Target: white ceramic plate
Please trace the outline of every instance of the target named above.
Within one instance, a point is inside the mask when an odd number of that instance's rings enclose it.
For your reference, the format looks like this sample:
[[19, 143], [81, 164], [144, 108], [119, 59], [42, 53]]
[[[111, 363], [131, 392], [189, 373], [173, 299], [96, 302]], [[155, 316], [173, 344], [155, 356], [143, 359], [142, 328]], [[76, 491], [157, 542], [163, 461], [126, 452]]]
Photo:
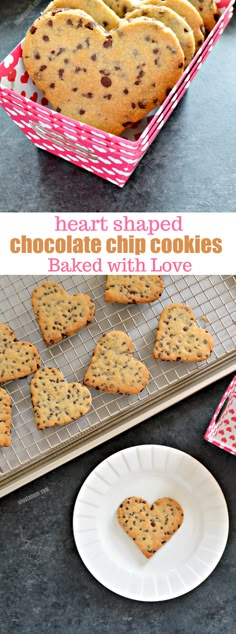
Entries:
[[[126, 449], [115, 454], [104, 461], [88, 476], [79, 493], [74, 507], [73, 526], [75, 542], [79, 553], [86, 567], [97, 580], [113, 592], [131, 599], [143, 601], [161, 601], [177, 597], [192, 590], [207, 578], [220, 560], [227, 542], [228, 530], [228, 512], [223, 494], [217, 482], [205, 467], [189, 455], [173, 448], [155, 445], [144, 445]], [[120, 526], [117, 519], [117, 509], [122, 500], [130, 496], [142, 497], [151, 503], [161, 497], [170, 497], [176, 499], [184, 509], [184, 522], [175, 535], [150, 559], [146, 559], [134, 543]]]

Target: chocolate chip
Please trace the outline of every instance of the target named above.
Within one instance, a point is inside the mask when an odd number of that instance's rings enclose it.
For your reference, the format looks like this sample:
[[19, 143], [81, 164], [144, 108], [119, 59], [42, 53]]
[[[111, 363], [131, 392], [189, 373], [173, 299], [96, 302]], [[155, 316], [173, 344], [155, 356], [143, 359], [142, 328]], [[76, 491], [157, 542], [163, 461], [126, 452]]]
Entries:
[[61, 80], [63, 80], [63, 76], [65, 71], [63, 70], [65, 69], [59, 69], [58, 74]]
[[38, 60], [42, 58], [41, 57], [39, 53], [37, 51], [34, 55], [34, 58]]
[[53, 27], [53, 21], [51, 20], [50, 19], [47, 23], [49, 27]]
[[103, 98], [109, 100], [112, 98], [112, 94], [105, 94]]
[[107, 21], [103, 21], [103, 25], [105, 29], [108, 25], [108, 22]]
[[145, 74], [146, 73], [142, 70], [140, 70], [138, 75], [137, 78], [138, 79], [142, 78]]
[[57, 52], [56, 56], [58, 56], [64, 52], [65, 52], [65, 48], [59, 48]]
[[64, 64], [68, 64], [69, 63], [69, 59], [67, 58], [64, 59]]
[[56, 110], [59, 114], [61, 112], [61, 108], [59, 107], [57, 107]]
[[37, 28], [33, 25], [30, 29], [30, 33], [33, 34], [37, 31]]
[[93, 30], [96, 25], [95, 23], [91, 22], [90, 22], [86, 24], [85, 27], [86, 28], [91, 29], [89, 30]]
[[178, 66], [178, 68], [182, 68], [184, 65], [183, 61], [182, 63], [181, 61]]
[[132, 101], [131, 106], [134, 110], [136, 108], [136, 104], [133, 102]]
[[45, 35], [44, 35], [42, 39], [46, 42], [50, 41], [49, 40], [49, 36]]
[[140, 102], [139, 100], [138, 105], [140, 109], [145, 109], [146, 106], [145, 105], [141, 100]]
[[112, 41], [112, 36], [108, 36], [105, 40], [103, 44], [103, 47], [106, 48], [112, 47], [113, 39]]
[[104, 75], [101, 79], [101, 84], [105, 87], [110, 87], [112, 83], [111, 79], [109, 77], [105, 76]]
[[78, 87], [76, 87], [72, 88], [73, 93], [74, 92], [77, 92], [78, 91]]
[[97, 57], [96, 54], [94, 54], [91, 56], [91, 60], [93, 61], [96, 61]]
[[39, 71], [43, 71], [48, 67], [46, 65], [42, 65], [39, 70]]
[[86, 111], [84, 109], [80, 109], [79, 112], [80, 116], [81, 115], [85, 114]]
[[93, 93], [89, 92], [85, 94], [82, 94], [82, 96], [90, 99], [93, 98]]
[[126, 87], [123, 91], [124, 94], [128, 94], [129, 92], [129, 91]]
[[67, 24], [71, 26], [73, 26], [73, 23], [71, 19], [67, 19]]

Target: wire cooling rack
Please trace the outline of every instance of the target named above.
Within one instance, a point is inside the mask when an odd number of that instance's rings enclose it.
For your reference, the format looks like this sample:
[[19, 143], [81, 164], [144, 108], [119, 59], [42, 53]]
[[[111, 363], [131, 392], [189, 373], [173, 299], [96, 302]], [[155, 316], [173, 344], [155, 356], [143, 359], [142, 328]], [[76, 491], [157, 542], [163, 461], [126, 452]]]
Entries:
[[[4, 386], [12, 397], [13, 411], [13, 421], [12, 444], [10, 448], [0, 448], [0, 484], [3, 494], [42, 473], [56, 466], [55, 456], [63, 453], [59, 463], [69, 460], [70, 450], [73, 446], [73, 457], [78, 454], [86, 438], [97, 444], [105, 439], [104, 433], [112, 428], [111, 436], [120, 431], [119, 424], [126, 418], [128, 427], [184, 397], [187, 385], [189, 394], [201, 387], [203, 377], [206, 384], [216, 379], [220, 367], [221, 375], [231, 371], [235, 365], [236, 333], [236, 278], [232, 276], [164, 276], [165, 289], [161, 298], [152, 304], [132, 305], [104, 303], [105, 276], [51, 276], [50, 280], [58, 281], [68, 293], [84, 292], [90, 295], [96, 306], [95, 320], [76, 334], [47, 349], [35, 320], [31, 305], [31, 293], [36, 286], [47, 278], [40, 276], [2, 276], [0, 280], [0, 320], [8, 324], [15, 332], [18, 339], [33, 342], [41, 354], [43, 365], [60, 369], [68, 382], [82, 381], [94, 347], [101, 334], [113, 329], [127, 332], [133, 341], [136, 351], [134, 356], [145, 363], [150, 373], [150, 380], [145, 390], [138, 395], [126, 396], [109, 394], [92, 389], [92, 408], [87, 415], [64, 427], [55, 427], [40, 431], [35, 428], [30, 393], [30, 378], [7, 382]], [[213, 336], [215, 344], [214, 351], [208, 360], [200, 363], [163, 362], [154, 360], [152, 355], [159, 315], [164, 307], [173, 302], [187, 303], [193, 309], [198, 325], [209, 331]], [[4, 486], [9, 482], [13, 482], [10, 489]]]

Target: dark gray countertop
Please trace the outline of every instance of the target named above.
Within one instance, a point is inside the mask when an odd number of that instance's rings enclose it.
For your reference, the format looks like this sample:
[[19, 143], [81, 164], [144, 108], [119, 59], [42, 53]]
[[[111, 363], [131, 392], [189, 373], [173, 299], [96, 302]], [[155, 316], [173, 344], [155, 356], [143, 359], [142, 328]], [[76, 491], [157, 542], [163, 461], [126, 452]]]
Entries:
[[[236, 554], [235, 541], [236, 512], [235, 499], [235, 457], [217, 448], [203, 440], [203, 434], [221, 397], [232, 377], [228, 376], [209, 387], [97, 448], [22, 488], [1, 500], [0, 528], [1, 542], [1, 576], [0, 580], [1, 614], [0, 634], [87, 634], [91, 632], [98, 634], [112, 633], [123, 634], [152, 633], [169, 634], [219, 634], [233, 634], [235, 620]], [[93, 578], [84, 566], [75, 548], [72, 532], [72, 512], [77, 493], [88, 474], [104, 459], [119, 450], [136, 444], [161, 444], [177, 448], [192, 455], [208, 468], [220, 484], [227, 501], [230, 519], [230, 531], [226, 549], [217, 567], [205, 581], [193, 591], [179, 598], [161, 603], [144, 603], [127, 600], [110, 592]]]
[[[98, 211], [107, 212], [135, 211], [140, 212], [183, 212], [194, 211], [235, 212], [236, 168], [236, 133], [235, 116], [236, 94], [236, 20], [235, 16], [214, 48], [187, 93], [158, 136], [123, 190], [85, 171], [51, 155], [35, 148], [0, 108], [0, 211], [84, 212]], [[4, 58], [21, 39], [34, 19], [46, 5], [46, 1], [12, 0], [8, 2], [2, 0], [0, 8], [0, 59]]]

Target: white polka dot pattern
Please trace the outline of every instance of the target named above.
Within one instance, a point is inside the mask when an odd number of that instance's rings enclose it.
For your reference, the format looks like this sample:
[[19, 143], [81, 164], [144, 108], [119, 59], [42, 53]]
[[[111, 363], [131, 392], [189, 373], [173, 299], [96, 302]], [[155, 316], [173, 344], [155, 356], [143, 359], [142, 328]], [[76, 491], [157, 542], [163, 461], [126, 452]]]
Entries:
[[236, 376], [235, 376], [228, 387], [219, 404], [216, 410], [204, 437], [207, 440], [218, 447], [225, 450], [231, 454], [236, 455]]

